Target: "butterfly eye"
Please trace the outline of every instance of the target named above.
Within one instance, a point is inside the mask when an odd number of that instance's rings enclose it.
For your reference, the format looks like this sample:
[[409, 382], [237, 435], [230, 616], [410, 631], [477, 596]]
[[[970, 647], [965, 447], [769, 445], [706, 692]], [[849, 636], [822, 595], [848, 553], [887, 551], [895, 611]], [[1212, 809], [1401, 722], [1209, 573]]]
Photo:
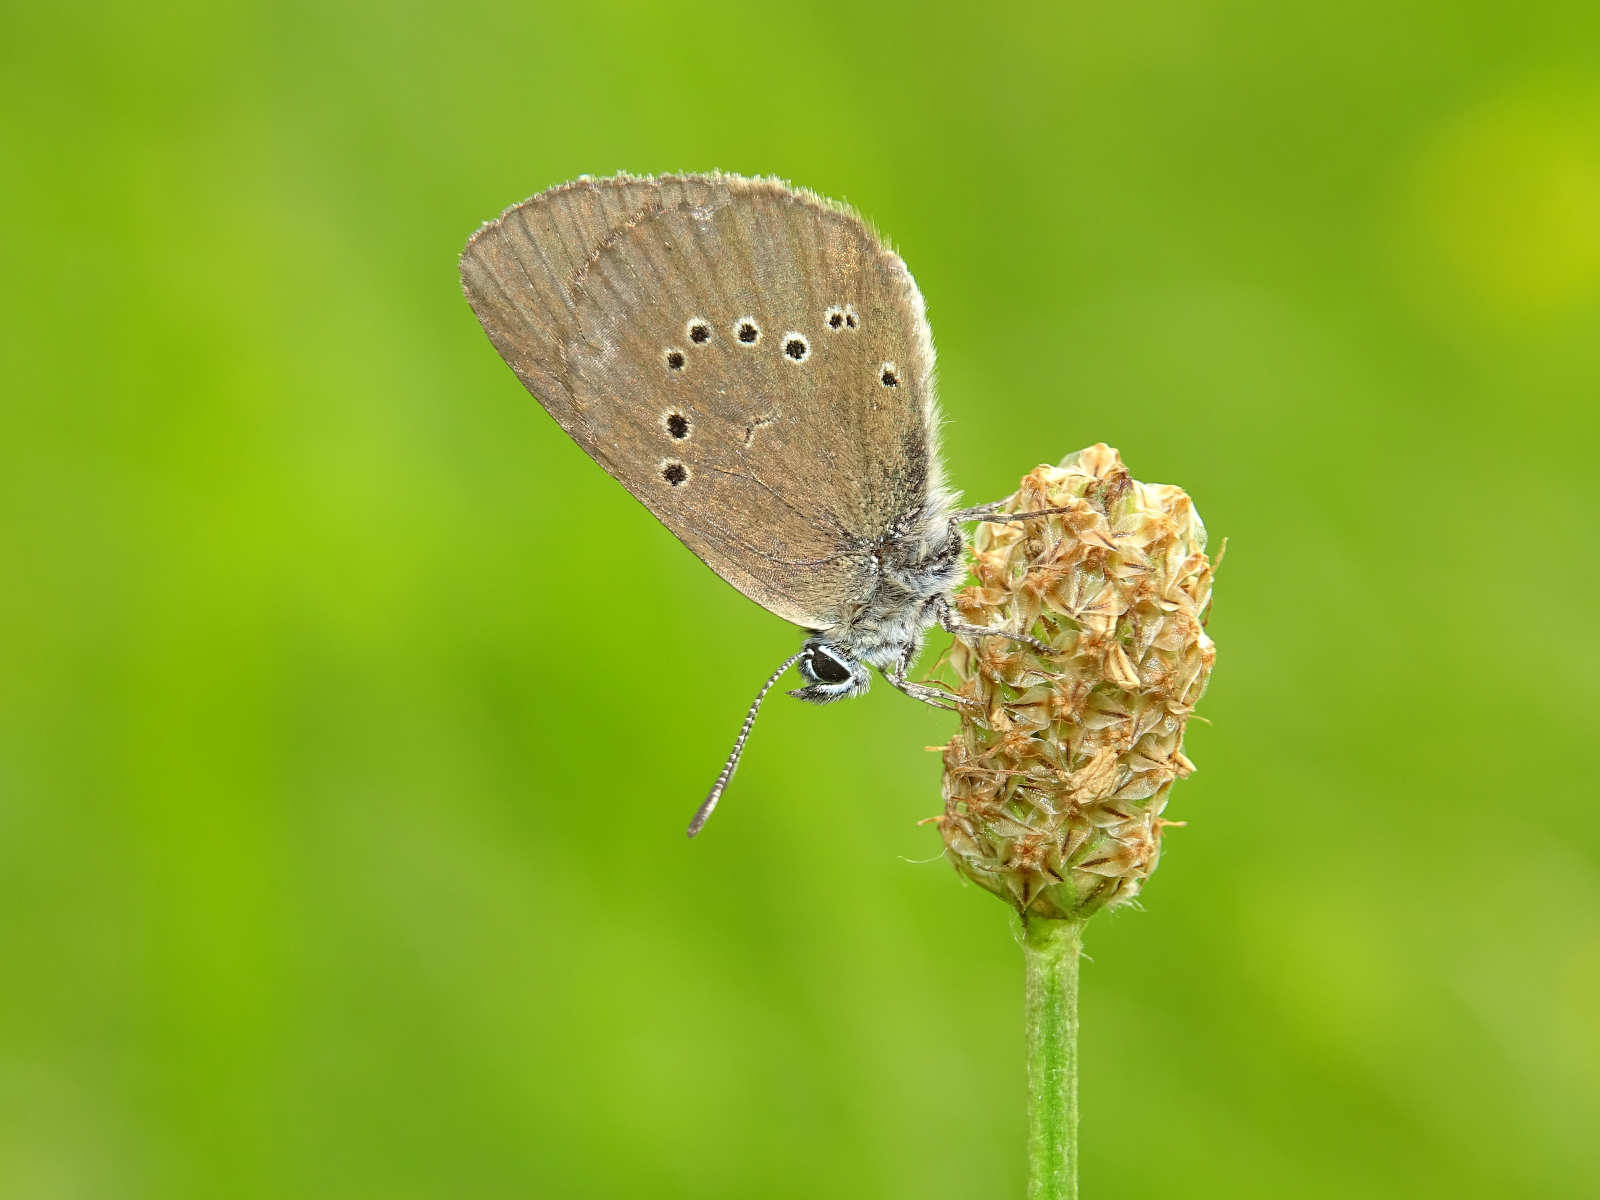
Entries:
[[666, 352], [665, 357], [665, 361], [667, 366], [674, 371], [681, 370], [685, 363], [685, 356], [681, 350], [673, 349]]
[[692, 427], [687, 418], [680, 413], [673, 412], [666, 415], [664, 419], [664, 424], [671, 437], [680, 440], [688, 436]]
[[880, 381], [884, 387], [894, 387], [898, 385], [899, 379], [895, 364], [891, 362], [885, 362], [882, 366], [882, 372], [880, 376]]
[[784, 352], [787, 357], [796, 362], [804, 361], [809, 353], [809, 343], [802, 334], [791, 332], [785, 335]]
[[697, 318], [690, 321], [687, 326], [687, 335], [690, 341], [697, 345], [702, 345], [709, 341], [711, 336], [711, 329], [708, 323]]
[[828, 683], [842, 683], [851, 679], [852, 673], [848, 667], [823, 648], [819, 646], [813, 648], [811, 655], [804, 661], [817, 682]]
[[735, 336], [740, 343], [747, 345], [754, 345], [760, 337], [760, 329], [752, 318], [744, 318], [735, 324]]
[[680, 462], [669, 462], [662, 468], [661, 475], [666, 482], [673, 487], [677, 487], [684, 483], [689, 477], [688, 469]]

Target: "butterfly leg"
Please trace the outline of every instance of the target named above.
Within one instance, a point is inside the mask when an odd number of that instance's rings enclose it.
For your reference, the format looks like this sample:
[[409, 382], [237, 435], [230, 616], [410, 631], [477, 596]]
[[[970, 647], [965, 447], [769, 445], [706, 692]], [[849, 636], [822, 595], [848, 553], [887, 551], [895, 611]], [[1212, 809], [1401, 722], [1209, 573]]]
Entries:
[[957, 524], [971, 522], [989, 520], [998, 513], [999, 507], [1006, 502], [1002, 500], [986, 504], [968, 507], [955, 511], [951, 516], [952, 522]]
[[948, 632], [968, 637], [1000, 637], [1025, 644], [1042, 653], [1050, 653], [1051, 648], [1045, 643], [1028, 635], [1014, 633], [1004, 630], [959, 622], [955, 618], [955, 612], [947, 600], [943, 600], [939, 605], [938, 610], [940, 627]]
[[930, 706], [947, 711], [960, 712], [962, 703], [967, 703], [963, 699], [943, 690], [909, 680], [902, 676], [886, 671], [883, 676], [893, 686], [905, 694]]
[[946, 690], [915, 682], [908, 678], [908, 673], [917, 652], [918, 646], [910, 646], [897, 664], [892, 667], [879, 669], [887, 682], [905, 694], [928, 705], [948, 711], [960, 711], [963, 705], [972, 706], [973, 702]]
[[1001, 505], [1006, 504], [1007, 499], [956, 511], [952, 516], [953, 523], [961, 523], [982, 521], [987, 522], [1014, 522], [1074, 511], [1068, 507], [1055, 507], [1018, 513], [1007, 513], [999, 511]]

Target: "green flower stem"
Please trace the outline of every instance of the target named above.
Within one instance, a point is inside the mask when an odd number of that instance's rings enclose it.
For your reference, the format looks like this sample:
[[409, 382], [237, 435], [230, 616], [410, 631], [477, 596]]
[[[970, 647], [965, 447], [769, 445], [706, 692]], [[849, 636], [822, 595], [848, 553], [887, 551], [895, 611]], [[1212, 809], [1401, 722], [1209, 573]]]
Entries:
[[1023, 917], [1023, 942], [1026, 971], [1027, 1080], [1029, 1095], [1029, 1200], [1076, 1200], [1078, 1167], [1078, 984], [1083, 922]]

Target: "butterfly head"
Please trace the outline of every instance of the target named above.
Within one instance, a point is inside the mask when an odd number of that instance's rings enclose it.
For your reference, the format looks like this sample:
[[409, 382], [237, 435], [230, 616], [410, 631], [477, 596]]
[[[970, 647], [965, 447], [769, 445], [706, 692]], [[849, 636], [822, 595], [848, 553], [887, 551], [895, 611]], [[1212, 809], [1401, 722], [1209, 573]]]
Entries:
[[807, 686], [788, 692], [795, 698], [818, 704], [858, 695], [866, 691], [869, 685], [867, 669], [849, 652], [819, 636], [806, 640], [796, 667], [807, 682]]

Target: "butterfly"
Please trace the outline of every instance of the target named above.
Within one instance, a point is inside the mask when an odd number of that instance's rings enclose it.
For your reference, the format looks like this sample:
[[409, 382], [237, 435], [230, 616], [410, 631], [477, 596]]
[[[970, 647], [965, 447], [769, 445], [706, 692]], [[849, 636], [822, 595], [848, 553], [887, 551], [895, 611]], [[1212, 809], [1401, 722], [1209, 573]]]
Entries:
[[849, 208], [773, 179], [709, 174], [574, 180], [516, 204], [472, 235], [459, 261], [464, 294], [501, 357], [568, 435], [712, 569], [757, 604], [806, 631], [802, 647], [772, 674], [751, 704], [730, 755], [687, 832], [699, 833], [733, 775], [762, 701], [791, 666], [805, 681], [789, 695], [818, 704], [862, 694], [875, 667], [892, 686], [924, 702], [949, 708], [950, 694], [907, 678], [930, 627], [1035, 643], [1034, 638], [960, 624], [950, 598], [964, 574], [962, 522], [993, 517], [992, 507], [957, 509], [939, 455], [933, 345], [921, 294], [904, 262]]

